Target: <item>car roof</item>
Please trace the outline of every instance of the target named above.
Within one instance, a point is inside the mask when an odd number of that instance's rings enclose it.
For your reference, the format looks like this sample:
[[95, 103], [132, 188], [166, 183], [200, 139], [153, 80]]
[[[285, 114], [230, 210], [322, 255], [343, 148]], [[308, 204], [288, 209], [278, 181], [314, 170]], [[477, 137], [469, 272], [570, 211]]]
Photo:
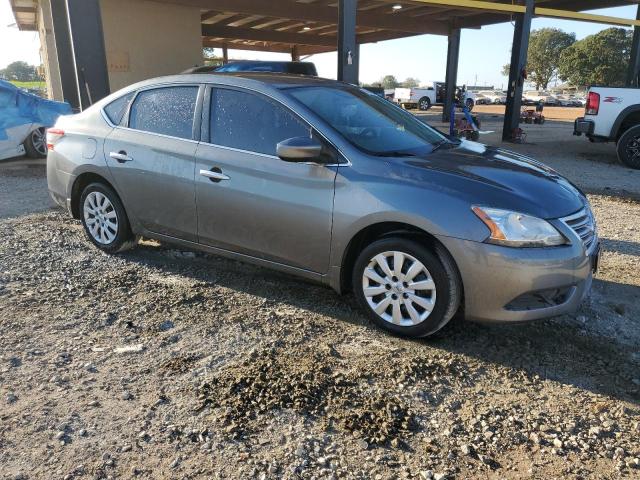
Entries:
[[259, 84], [273, 87], [274, 88], [283, 88], [299, 86], [331, 86], [335, 87], [342, 86], [354, 86], [344, 82], [312, 76], [296, 74], [265, 72], [230, 72], [220, 73], [213, 72], [209, 73], [198, 73], [175, 75], [155, 78], [144, 81], [132, 86], [132, 90], [156, 84], [169, 83], [214, 83], [218, 82], [229, 85], [248, 86]]

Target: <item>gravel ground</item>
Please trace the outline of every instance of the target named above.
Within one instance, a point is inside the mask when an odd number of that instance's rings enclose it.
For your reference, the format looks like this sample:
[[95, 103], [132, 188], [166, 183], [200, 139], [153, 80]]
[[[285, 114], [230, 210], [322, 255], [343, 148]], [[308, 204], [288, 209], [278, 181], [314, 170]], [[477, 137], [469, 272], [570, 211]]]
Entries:
[[[45, 207], [37, 187], [27, 205], [18, 206], [11, 190], [29, 191], [30, 180], [0, 167], [0, 184], [10, 201], [0, 206], [0, 478], [352, 478], [357, 479], [436, 478], [640, 478], [640, 274], [640, 204], [604, 189], [590, 196], [606, 249], [592, 295], [576, 314], [520, 326], [485, 326], [456, 321], [442, 338], [409, 342], [378, 331], [360, 314], [351, 296], [339, 297], [331, 290], [256, 267], [146, 241], [133, 251], [114, 257], [98, 253], [87, 241], [80, 225], [58, 209], [25, 214]], [[611, 164], [623, 181], [627, 170]], [[603, 164], [586, 160], [587, 169]]]

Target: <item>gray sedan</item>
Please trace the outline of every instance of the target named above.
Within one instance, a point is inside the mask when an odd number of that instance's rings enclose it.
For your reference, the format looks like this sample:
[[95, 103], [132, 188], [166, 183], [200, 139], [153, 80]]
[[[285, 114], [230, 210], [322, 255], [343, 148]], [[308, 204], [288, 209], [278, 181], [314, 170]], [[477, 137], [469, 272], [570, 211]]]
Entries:
[[363, 310], [378, 325], [398, 334], [415, 337], [431, 335], [441, 329], [458, 311], [470, 320], [489, 322], [521, 322], [563, 314], [576, 308], [589, 291], [600, 248], [588, 200], [577, 188], [545, 165], [518, 154], [446, 136], [389, 102], [359, 88], [333, 81], [299, 76], [249, 73], [211, 75], [184, 75], [150, 80], [121, 90], [79, 114], [62, 117], [48, 133], [48, 183], [52, 197], [83, 223], [89, 240], [104, 252], [115, 253], [135, 245], [137, 237], [143, 236], [255, 263], [326, 284], [340, 292], [353, 291]]

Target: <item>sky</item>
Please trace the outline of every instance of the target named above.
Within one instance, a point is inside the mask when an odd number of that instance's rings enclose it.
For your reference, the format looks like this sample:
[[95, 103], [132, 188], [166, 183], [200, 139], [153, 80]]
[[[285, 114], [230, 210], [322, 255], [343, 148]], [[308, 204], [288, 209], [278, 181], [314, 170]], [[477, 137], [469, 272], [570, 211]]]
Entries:
[[[415, 37], [362, 45], [360, 57], [360, 81], [367, 83], [376, 81], [390, 73], [401, 81], [408, 77], [417, 78], [423, 82], [445, 80], [447, 41], [446, 36], [423, 35]], [[477, 85], [490, 85], [502, 89], [509, 80], [501, 74], [502, 66], [509, 63], [513, 31], [511, 22], [474, 30], [468, 29], [462, 30], [458, 80], [458, 84]], [[31, 64], [40, 64], [39, 41], [37, 32], [21, 32], [13, 25], [14, 19], [7, 0], [0, 0], [0, 69], [17, 60], [23, 60]], [[555, 27], [575, 33], [579, 40], [610, 26], [591, 23], [539, 18], [533, 20], [532, 28]], [[337, 71], [335, 52], [311, 56], [307, 59], [315, 63], [321, 76], [335, 79]], [[290, 59], [289, 54], [279, 54], [230, 50], [230, 58], [235, 59]], [[636, 7], [630, 6], [592, 11], [600, 14], [626, 18], [636, 18]]]

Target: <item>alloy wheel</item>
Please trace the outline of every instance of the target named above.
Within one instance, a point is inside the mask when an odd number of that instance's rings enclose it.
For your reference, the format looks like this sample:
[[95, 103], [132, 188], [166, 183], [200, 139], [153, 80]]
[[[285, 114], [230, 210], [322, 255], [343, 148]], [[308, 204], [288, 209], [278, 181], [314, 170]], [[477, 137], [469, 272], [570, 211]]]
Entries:
[[436, 300], [436, 285], [431, 275], [425, 265], [411, 255], [400, 251], [388, 251], [378, 254], [370, 260], [362, 275], [362, 284], [365, 300], [373, 311], [385, 321], [398, 326], [412, 326], [420, 324], [426, 320], [434, 309]]
[[105, 245], [112, 243], [116, 238], [118, 231], [118, 219], [116, 211], [113, 205], [107, 196], [102, 193], [97, 191], [93, 191], [86, 196], [83, 207], [84, 219], [90, 234], [96, 242]]
[[628, 155], [631, 159], [634, 159], [640, 156], [640, 136], [636, 136], [630, 140], [626, 147], [626, 151]]
[[31, 141], [33, 146], [37, 153], [45, 157], [47, 153], [46, 134], [46, 130], [42, 128], [38, 128], [31, 133]]

